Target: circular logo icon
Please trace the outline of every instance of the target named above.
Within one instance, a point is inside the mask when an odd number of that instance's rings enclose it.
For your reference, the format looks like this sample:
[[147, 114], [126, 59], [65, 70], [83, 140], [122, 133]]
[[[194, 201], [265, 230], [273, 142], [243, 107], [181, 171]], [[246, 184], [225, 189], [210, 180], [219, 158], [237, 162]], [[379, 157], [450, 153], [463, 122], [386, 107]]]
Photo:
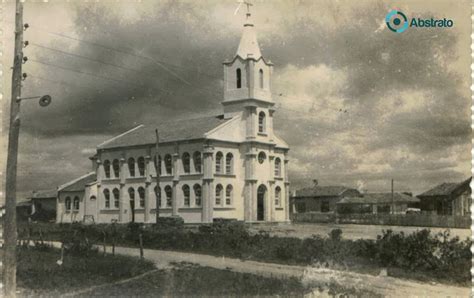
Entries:
[[387, 14], [385, 19], [387, 27], [392, 31], [397, 33], [401, 33], [405, 31], [408, 27], [408, 20], [406, 16], [401, 12], [396, 10], [392, 10]]

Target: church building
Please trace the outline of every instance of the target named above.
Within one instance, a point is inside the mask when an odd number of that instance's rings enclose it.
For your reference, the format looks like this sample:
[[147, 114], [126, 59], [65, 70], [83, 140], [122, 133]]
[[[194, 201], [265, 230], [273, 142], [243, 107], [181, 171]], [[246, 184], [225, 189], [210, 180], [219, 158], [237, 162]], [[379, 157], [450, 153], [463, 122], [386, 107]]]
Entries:
[[57, 223], [80, 221], [101, 223], [156, 222], [156, 217], [179, 216], [187, 223], [209, 223], [216, 219], [233, 219], [249, 222], [289, 222], [288, 145], [274, 133], [273, 122], [275, 104], [272, 99], [271, 84], [273, 65], [269, 60], [263, 57], [258, 44], [255, 29], [248, 12], [238, 50], [232, 59], [224, 62], [224, 82], [223, 115], [161, 123], [151, 126], [140, 125], [98, 145], [96, 154], [92, 157], [93, 171], [58, 188]]

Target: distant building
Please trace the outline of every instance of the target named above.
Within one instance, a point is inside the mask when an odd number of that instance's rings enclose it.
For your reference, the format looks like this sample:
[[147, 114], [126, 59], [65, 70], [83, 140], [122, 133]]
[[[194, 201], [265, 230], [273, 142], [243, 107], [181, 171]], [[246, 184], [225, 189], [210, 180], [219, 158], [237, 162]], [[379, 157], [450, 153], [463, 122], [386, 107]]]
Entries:
[[31, 216], [32, 220], [47, 221], [51, 220], [56, 218], [57, 198], [58, 193], [56, 189], [51, 189], [48, 190], [33, 191], [32, 195], [29, 199], [32, 205]]
[[404, 193], [392, 193], [381, 193], [366, 193], [362, 196], [343, 197], [337, 204], [337, 213], [342, 214], [405, 214], [408, 207], [416, 207], [420, 200], [417, 198]]
[[[244, 25], [241, 40], [236, 53], [230, 60], [224, 62], [223, 113], [215, 116], [158, 123], [154, 125], [140, 125], [99, 145], [96, 154], [91, 158], [93, 172], [67, 184], [59, 189], [57, 222], [86, 220], [103, 223], [118, 222], [156, 222], [156, 213], [161, 217], [180, 216], [187, 223], [208, 223], [219, 218], [234, 219], [250, 222], [289, 222], [288, 144], [274, 133], [273, 121], [276, 110], [271, 91], [273, 64], [261, 54], [254, 26], [249, 17]], [[156, 129], [159, 133], [159, 147], [156, 138]]]
[[454, 215], [459, 216], [470, 215], [470, 207], [472, 203], [470, 183], [472, 178], [472, 177], [459, 183], [443, 183], [417, 196], [420, 200], [420, 207], [423, 212], [440, 215]]
[[323, 186], [315, 185], [315, 186], [297, 190], [292, 197], [292, 211], [295, 213], [316, 212], [323, 213], [333, 213], [336, 209], [336, 203], [340, 201], [344, 197], [354, 197], [362, 195], [357, 189], [341, 186]]

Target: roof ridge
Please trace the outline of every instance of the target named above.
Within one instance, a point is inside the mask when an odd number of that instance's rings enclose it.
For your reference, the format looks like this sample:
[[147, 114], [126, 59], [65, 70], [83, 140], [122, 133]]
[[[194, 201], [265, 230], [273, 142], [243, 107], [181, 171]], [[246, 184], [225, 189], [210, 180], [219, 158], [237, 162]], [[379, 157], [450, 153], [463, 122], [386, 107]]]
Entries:
[[62, 185], [57, 188], [57, 191], [60, 191], [65, 188], [91, 175], [95, 174], [95, 172], [93, 171], [90, 172], [84, 175], [70, 181]]
[[131, 132], [136, 130], [137, 129], [146, 126], [143, 124], [141, 124], [127, 131], [109, 139], [98, 145], [97, 144], [97, 148], [99, 148], [121, 137]]

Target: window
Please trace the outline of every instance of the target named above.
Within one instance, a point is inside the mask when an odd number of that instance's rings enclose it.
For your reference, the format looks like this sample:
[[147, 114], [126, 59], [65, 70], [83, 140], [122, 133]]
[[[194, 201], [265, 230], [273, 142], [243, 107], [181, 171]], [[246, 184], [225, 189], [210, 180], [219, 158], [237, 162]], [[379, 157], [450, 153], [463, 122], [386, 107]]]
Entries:
[[182, 189], [183, 193], [184, 199], [183, 203], [185, 207], [189, 207], [190, 205], [190, 189], [188, 185], [183, 185]]
[[137, 160], [138, 168], [140, 177], [141, 176], [145, 176], [145, 161], [144, 157], [139, 157]]
[[71, 199], [70, 197], [66, 197], [65, 200], [65, 207], [66, 211], [70, 211], [71, 209]]
[[80, 201], [79, 197], [75, 196], [77, 197], [74, 197], [73, 203], [73, 207], [75, 211], [78, 211], [79, 209]]
[[182, 160], [183, 170], [185, 174], [189, 174], [190, 172], [190, 154], [186, 152], [182, 154]]
[[146, 207], [145, 206], [145, 189], [143, 187], [139, 187], [138, 189], [139, 199], [139, 206], [142, 208]]
[[325, 200], [324, 199], [321, 203], [320, 211], [324, 213], [329, 212], [330, 210], [330, 206], [329, 201]]
[[193, 188], [194, 188], [195, 201], [195, 205], [197, 206], [201, 206], [202, 197], [201, 190], [201, 186], [199, 184], [195, 184]]
[[261, 164], [265, 161], [266, 157], [266, 155], [262, 150], [258, 155], [258, 162]]
[[232, 153], [227, 153], [226, 158], [226, 174], [232, 174], [233, 172], [233, 157]]
[[118, 159], [114, 159], [112, 165], [115, 179], [116, 178], [118, 178], [120, 174], [120, 163]]
[[129, 169], [130, 177], [135, 177], [135, 162], [134, 158], [129, 158], [128, 161], [128, 165]]
[[262, 110], [259, 114], [258, 121], [258, 132], [260, 133], [264, 133], [265, 131], [265, 119], [266, 117], [264, 112]]
[[104, 195], [105, 208], [110, 208], [110, 191], [108, 189], [104, 189], [103, 193]]
[[259, 78], [260, 88], [263, 89], [264, 87], [264, 74], [262, 69], [260, 69], [259, 72]]
[[275, 205], [276, 207], [280, 207], [281, 205], [281, 189], [278, 185], [275, 189]]
[[172, 158], [170, 154], [166, 154], [164, 158], [165, 165], [166, 175], [172, 175]]
[[156, 199], [157, 203], [157, 204], [158, 209], [161, 205], [161, 188], [157, 186], [155, 186], [154, 189]]
[[135, 204], [134, 205], [135, 197], [135, 191], [131, 186], [128, 190], [129, 196], [129, 200], [131, 201], [131, 205], [134, 206]]
[[281, 175], [281, 160], [280, 158], [276, 158], [275, 160], [275, 164], [274, 167], [275, 165], [274, 173], [275, 177], [280, 177]]
[[115, 208], [119, 208], [120, 193], [119, 189], [115, 188], [114, 187], [112, 194], [113, 192], [114, 202], [114, 206]]
[[109, 160], [105, 160], [103, 165], [104, 167], [105, 176], [106, 178], [110, 178], [110, 162]]
[[89, 199], [92, 201], [96, 200], [96, 196], [92, 195], [92, 197], [91, 195]]
[[242, 69], [238, 68], [236, 70], [236, 85], [237, 89], [240, 89], [242, 85], [241, 76], [241, 70]]
[[222, 202], [222, 198], [223, 186], [220, 184], [219, 183], [216, 187], [215, 200], [215, 204], [216, 206], [220, 206]]
[[169, 185], [165, 187], [166, 203], [166, 207], [172, 207], [172, 189]]
[[222, 152], [217, 152], [216, 155], [216, 173], [221, 173], [222, 171], [222, 164], [223, 156]]
[[232, 205], [232, 199], [233, 189], [232, 185], [227, 185], [226, 190], [226, 203], [224, 204], [228, 205]]
[[156, 156], [155, 154], [154, 158], [154, 162], [155, 168], [157, 175], [160, 175], [161, 177], [162, 171], [162, 167], [161, 169], [162, 163], [161, 157], [160, 155]]
[[201, 171], [201, 153], [197, 151], [195, 153], [194, 151], [193, 157], [194, 169], [196, 173], [200, 173]]

